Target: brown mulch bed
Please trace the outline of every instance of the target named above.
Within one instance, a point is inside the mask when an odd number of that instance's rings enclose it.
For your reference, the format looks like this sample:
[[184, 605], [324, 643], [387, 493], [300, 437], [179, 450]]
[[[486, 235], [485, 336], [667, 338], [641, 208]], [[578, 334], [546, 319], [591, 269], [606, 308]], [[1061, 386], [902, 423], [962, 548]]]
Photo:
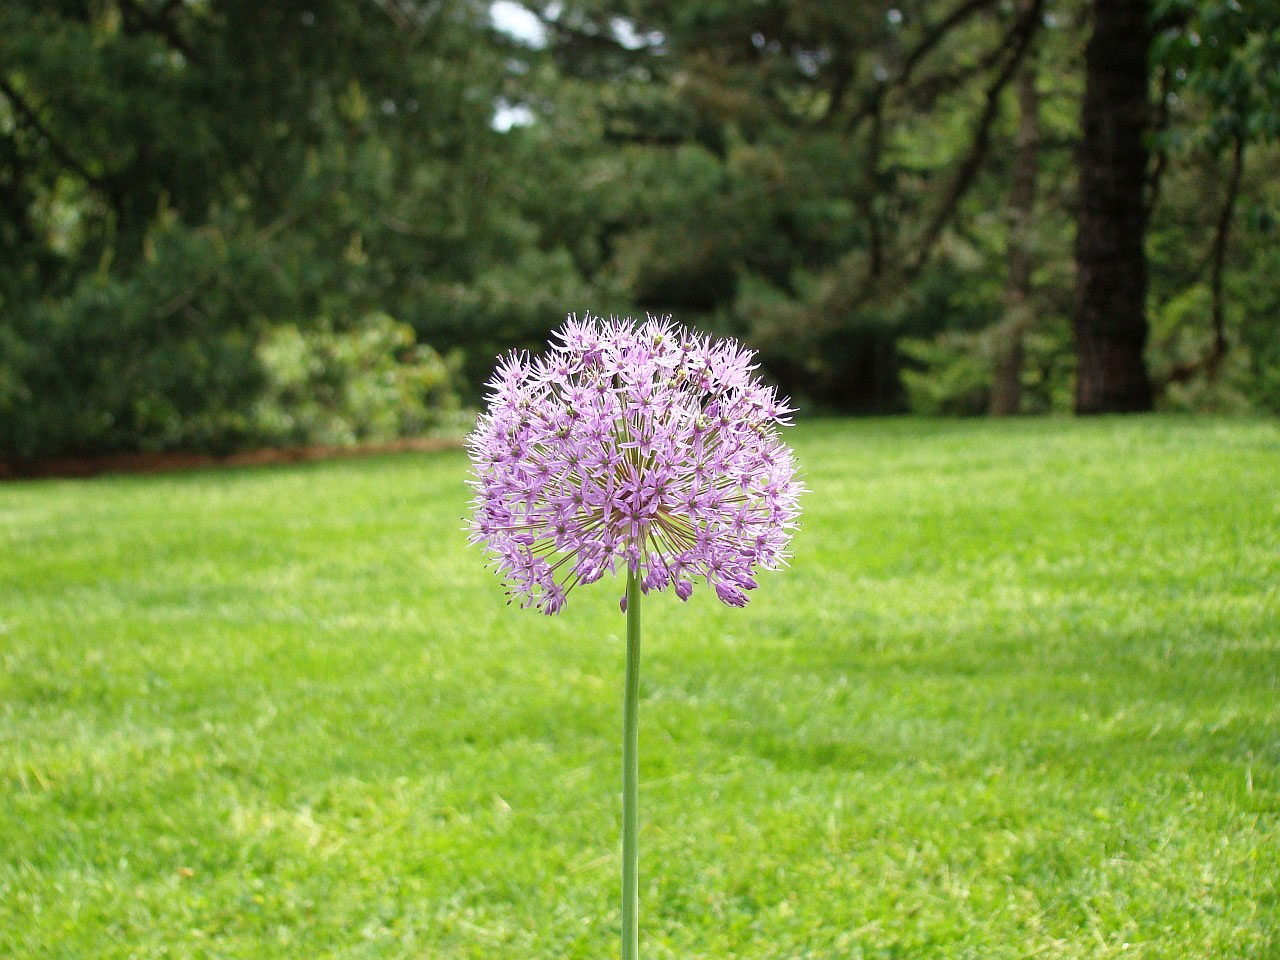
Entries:
[[87, 477], [107, 473], [159, 473], [197, 469], [284, 464], [405, 452], [428, 452], [461, 448], [462, 440], [454, 438], [409, 438], [382, 444], [352, 447], [322, 445], [251, 450], [221, 456], [208, 454], [174, 452], [164, 453], [129, 453], [71, 457], [55, 457], [24, 461], [0, 461], [0, 480], [25, 479], [51, 477]]

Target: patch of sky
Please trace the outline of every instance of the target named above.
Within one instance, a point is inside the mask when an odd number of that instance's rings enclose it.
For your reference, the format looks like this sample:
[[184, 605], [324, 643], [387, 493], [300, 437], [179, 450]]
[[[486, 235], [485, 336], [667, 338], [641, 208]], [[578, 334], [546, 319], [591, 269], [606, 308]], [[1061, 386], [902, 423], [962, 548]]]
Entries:
[[537, 49], [544, 47], [547, 41], [547, 29], [538, 16], [524, 6], [511, 0], [495, 0], [489, 7], [490, 20], [494, 27], [527, 46]]

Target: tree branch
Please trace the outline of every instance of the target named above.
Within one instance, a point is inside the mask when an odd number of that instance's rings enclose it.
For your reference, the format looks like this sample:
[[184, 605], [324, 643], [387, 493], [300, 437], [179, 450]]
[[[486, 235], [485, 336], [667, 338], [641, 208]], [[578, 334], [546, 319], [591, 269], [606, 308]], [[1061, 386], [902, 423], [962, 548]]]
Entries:
[[899, 285], [911, 282], [926, 265], [941, 234], [952, 220], [960, 202], [971, 186], [986, 155], [992, 127], [999, 111], [1001, 95], [1017, 72], [1037, 32], [1044, 0], [1033, 0], [1003, 39], [998, 49], [1007, 50], [1012, 46], [999, 73], [985, 90], [983, 110], [977, 119], [975, 133], [955, 175], [916, 244], [915, 254], [908, 261], [906, 257], [892, 257], [892, 263], [906, 262], [906, 266], [894, 271], [875, 273], [878, 258], [873, 255], [851, 293], [843, 283], [836, 281], [831, 293], [822, 299], [821, 312], [825, 315], [834, 315], [867, 303], [889, 280]]
[[1174, 366], [1165, 377], [1163, 385], [1186, 382], [1202, 370], [1211, 383], [1215, 380], [1228, 349], [1225, 333], [1225, 305], [1224, 276], [1230, 229], [1243, 176], [1245, 145], [1244, 134], [1236, 133], [1232, 146], [1232, 159], [1226, 194], [1217, 220], [1208, 258], [1210, 269], [1212, 343], [1207, 353], [1199, 359]]
[[982, 10], [995, 5], [998, 0], [964, 0], [944, 18], [928, 30], [907, 55], [895, 76], [891, 79], [877, 84], [867, 92], [858, 110], [847, 120], [846, 127], [851, 130], [855, 129], [877, 109], [886, 92], [886, 88], [903, 86], [908, 83], [915, 69], [923, 60], [927, 54], [941, 42], [949, 31]]
[[401, 31], [408, 32], [414, 30], [414, 25], [411, 21], [392, 0], [371, 0], [373, 6], [381, 12]]
[[11, 103], [23, 122], [48, 144], [49, 148], [63, 166], [69, 169], [90, 185], [110, 196], [112, 192], [110, 182], [104, 177], [93, 173], [64, 145], [57, 139], [41, 121], [35, 110], [25, 101], [5, 78], [0, 77], [0, 90]]
[[902, 91], [902, 98], [917, 111], [922, 113], [930, 110], [941, 95], [958, 87], [973, 77], [983, 74], [994, 68], [1000, 61], [1005, 50], [1004, 43], [1011, 42], [1007, 36], [1000, 46], [994, 48], [978, 61], [972, 64], [944, 70], [925, 76], [912, 85], [904, 87]]
[[[149, 315], [152, 320], [163, 321], [192, 305], [199, 294], [207, 287], [217, 282], [230, 284], [220, 267], [215, 267], [184, 290], [180, 292], [164, 303], [153, 308]], [[246, 241], [245, 248], [251, 250], [261, 247], [276, 234], [290, 226], [304, 215], [307, 211], [295, 210], [280, 217], [257, 232]]]
[[1227, 193], [1217, 222], [1213, 245], [1213, 265], [1211, 273], [1213, 344], [1207, 369], [1210, 380], [1214, 379], [1227, 350], [1224, 315], [1225, 303], [1223, 280], [1231, 224], [1243, 174], [1245, 142], [1243, 133], [1237, 132], [1233, 142], [1231, 175], [1228, 182]]
[[1001, 93], [1016, 74], [1036, 32], [1043, 0], [1035, 0], [1014, 26], [1011, 37], [1016, 45], [1001, 71], [986, 91], [984, 107], [968, 151], [947, 193], [924, 232], [918, 251], [904, 278], [908, 281], [914, 278], [927, 261], [940, 234], [952, 218], [960, 201], [971, 185], [985, 156], [990, 139], [990, 131], [999, 110]]
[[883, 148], [883, 101], [877, 101], [877, 108], [872, 114], [868, 141], [866, 162], [866, 192], [861, 204], [863, 213], [868, 225], [868, 239], [869, 257], [867, 269], [869, 277], [878, 278], [884, 270], [884, 245], [880, 219], [875, 204], [875, 196], [878, 190], [880, 159]]
[[[1158, 141], [1159, 145], [1155, 155], [1155, 162], [1147, 178], [1147, 195], [1145, 203], [1145, 217], [1149, 222], [1158, 201], [1162, 179], [1167, 166], [1168, 158], [1168, 149], [1165, 143]], [[1171, 73], [1167, 68], [1162, 68], [1161, 75], [1159, 97], [1153, 131], [1158, 136], [1168, 129], [1170, 121], [1169, 98], [1172, 84]]]
[[994, 4], [994, 0], [968, 0], [962, 3], [929, 31], [906, 58], [898, 76], [898, 83], [905, 83], [921, 60], [945, 37], [946, 33], [973, 15]]
[[159, 10], [151, 10], [133, 0], [118, 0], [126, 25], [131, 20], [140, 26], [141, 30], [157, 34], [165, 39], [171, 47], [181, 52], [183, 56], [193, 63], [199, 63], [200, 59], [180, 33], [177, 26], [170, 18], [170, 14], [182, 6], [181, 1], [167, 0]]

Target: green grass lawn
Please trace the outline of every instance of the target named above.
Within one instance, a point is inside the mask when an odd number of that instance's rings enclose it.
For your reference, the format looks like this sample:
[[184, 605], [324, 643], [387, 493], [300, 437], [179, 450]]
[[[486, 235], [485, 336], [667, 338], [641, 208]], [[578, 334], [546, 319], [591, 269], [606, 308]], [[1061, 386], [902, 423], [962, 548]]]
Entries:
[[[641, 946], [647, 960], [954, 957], [1280, 957], [1280, 430], [1276, 423], [1133, 419], [988, 423], [818, 421], [792, 431], [810, 492], [791, 570], [765, 576], [746, 610], [721, 608], [702, 589], [687, 606], [666, 594], [646, 603], [641, 715]], [[616, 955], [622, 638], [621, 581], [577, 590], [556, 619], [512, 608], [462, 531], [464, 454], [444, 452], [292, 467], [0, 485], [0, 957], [605, 958]]]

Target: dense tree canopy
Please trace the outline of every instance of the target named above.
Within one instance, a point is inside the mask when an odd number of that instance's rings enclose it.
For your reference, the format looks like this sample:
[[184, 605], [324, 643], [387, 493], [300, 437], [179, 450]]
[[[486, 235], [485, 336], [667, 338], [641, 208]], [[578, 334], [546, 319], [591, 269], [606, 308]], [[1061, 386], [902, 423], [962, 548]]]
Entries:
[[[382, 0], [265, 4], [236, 0], [23, 0], [0, 10], [0, 456], [137, 448], [226, 447], [324, 437], [357, 440], [424, 426], [457, 395], [474, 398], [497, 350], [536, 344], [567, 310], [651, 310], [742, 336], [761, 349], [767, 372], [808, 406], [866, 411], [1029, 411], [1070, 408], [1076, 384], [1076, 222], [1094, 189], [1081, 179], [1088, 39], [1116, 4], [1047, 0], [868, 3], [555, 0], [538, 5]], [[1161, 0], [1142, 16], [1139, 137], [1137, 220], [1147, 288], [1136, 303], [1151, 333], [1137, 359], [1161, 405], [1280, 409], [1280, 340], [1274, 328], [1280, 113], [1280, 4]], [[289, 406], [299, 384], [314, 384], [324, 415]], [[503, 29], [497, 6], [525, 14], [530, 30]], [[378, 404], [403, 404], [412, 415], [373, 413]]]

